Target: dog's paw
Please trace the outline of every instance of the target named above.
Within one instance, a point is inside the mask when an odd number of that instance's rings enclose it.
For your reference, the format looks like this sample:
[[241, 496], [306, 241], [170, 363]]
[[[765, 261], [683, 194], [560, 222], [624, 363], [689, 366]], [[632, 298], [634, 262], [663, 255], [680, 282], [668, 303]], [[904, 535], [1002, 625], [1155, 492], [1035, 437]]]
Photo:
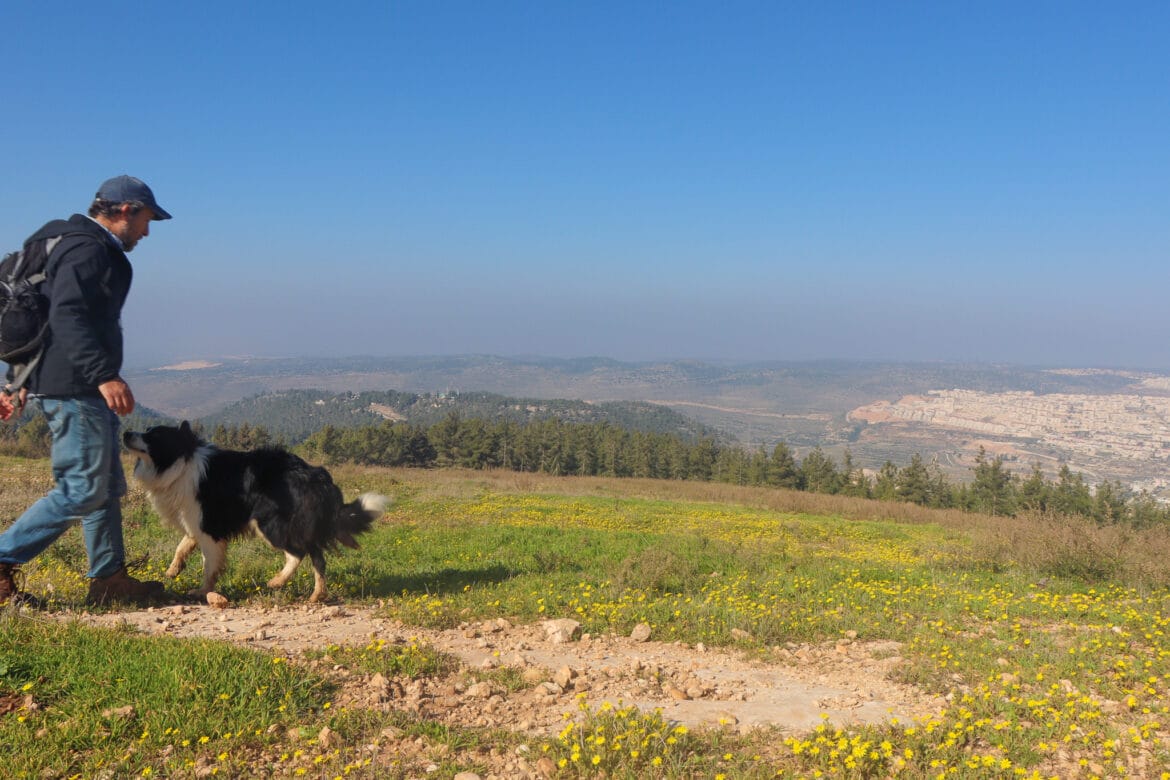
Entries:
[[165, 572], [165, 576], [172, 578], [176, 578], [182, 573], [183, 567], [181, 566], [177, 567], [173, 566], [168, 568]]
[[268, 581], [267, 586], [270, 588], [277, 589], [281, 588], [285, 585], [287, 581], [280, 577], [275, 577]]

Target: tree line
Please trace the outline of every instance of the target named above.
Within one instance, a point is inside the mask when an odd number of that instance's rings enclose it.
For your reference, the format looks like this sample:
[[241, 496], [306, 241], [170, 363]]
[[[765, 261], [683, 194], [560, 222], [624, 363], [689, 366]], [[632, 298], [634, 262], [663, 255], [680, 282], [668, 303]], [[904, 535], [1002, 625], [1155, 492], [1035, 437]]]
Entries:
[[[847, 449], [839, 463], [817, 446], [800, 459], [786, 443], [751, 451], [707, 437], [692, 439], [668, 433], [631, 430], [608, 423], [568, 422], [555, 418], [524, 422], [468, 418], [452, 413], [431, 426], [389, 421], [362, 427], [324, 426], [292, 449], [317, 462], [399, 467], [459, 467], [473, 469], [500, 469], [563, 476], [633, 477], [717, 482], [853, 496], [1006, 516], [1027, 512], [1046, 512], [1087, 517], [1102, 524], [1123, 523], [1141, 527], [1170, 522], [1170, 507], [1164, 507], [1149, 494], [1129, 491], [1118, 480], [1091, 484], [1064, 464], [1054, 479], [1048, 479], [1037, 463], [1024, 475], [1010, 472], [1003, 459], [979, 449], [970, 481], [952, 482], [935, 462], [927, 462], [917, 453], [902, 467], [888, 460], [872, 475], [856, 465]], [[227, 449], [252, 449], [264, 446], [288, 446], [283, 437], [273, 437], [264, 425], [219, 425], [209, 430], [196, 426], [203, 437]], [[0, 452], [31, 457], [48, 456], [48, 431], [39, 415], [18, 429], [0, 428]]]
[[1048, 479], [1037, 463], [1024, 476], [1010, 472], [1001, 456], [991, 457], [982, 447], [977, 454], [970, 481], [951, 481], [935, 462], [927, 462], [917, 453], [902, 467], [887, 460], [874, 475], [856, 465], [847, 449], [839, 463], [817, 446], [800, 459], [783, 441], [769, 450], [750, 451], [706, 437], [691, 441], [670, 434], [632, 431], [604, 423], [590, 424], [548, 419], [523, 424], [508, 421], [492, 422], [452, 414], [430, 428], [397, 422], [352, 429], [323, 428], [297, 447], [305, 456], [325, 462], [391, 466], [493, 468], [558, 475], [625, 477], [707, 481], [845, 495], [1013, 517], [1022, 512], [1049, 512], [1087, 517], [1103, 524], [1124, 523], [1141, 526], [1170, 522], [1170, 507], [1164, 507], [1146, 492], [1134, 493], [1115, 480], [1091, 485], [1065, 463], [1054, 479]]

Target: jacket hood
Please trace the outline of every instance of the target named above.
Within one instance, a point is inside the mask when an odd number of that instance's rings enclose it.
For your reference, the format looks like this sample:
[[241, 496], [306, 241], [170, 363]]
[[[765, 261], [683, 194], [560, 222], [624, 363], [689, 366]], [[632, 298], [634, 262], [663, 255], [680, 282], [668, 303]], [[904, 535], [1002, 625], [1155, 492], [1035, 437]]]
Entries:
[[50, 221], [29, 237], [29, 241], [61, 235], [67, 233], [83, 233], [107, 242], [109, 238], [104, 228], [93, 220], [83, 214], [74, 214], [67, 220], [58, 219]]

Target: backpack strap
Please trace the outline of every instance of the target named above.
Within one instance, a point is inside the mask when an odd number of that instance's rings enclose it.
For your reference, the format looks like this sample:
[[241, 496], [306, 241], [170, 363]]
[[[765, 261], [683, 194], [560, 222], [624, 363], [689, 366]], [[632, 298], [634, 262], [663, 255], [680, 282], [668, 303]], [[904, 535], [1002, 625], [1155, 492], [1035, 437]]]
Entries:
[[[67, 233], [51, 237], [45, 242], [45, 252], [46, 260], [44, 269], [40, 272], [27, 277], [27, 282], [32, 285], [40, 284], [47, 279], [48, 259], [55, 248], [67, 235], [78, 235], [79, 233]], [[18, 267], [14, 273], [19, 271]]]
[[18, 398], [20, 389], [21, 390], [43, 355], [44, 350], [43, 345], [28, 362], [19, 366], [14, 366], [14, 378], [6, 384], [1, 392]]
[[[82, 231], [73, 230], [54, 236], [50, 237], [46, 240], [45, 249], [46, 258], [44, 267], [42, 272], [28, 277], [31, 282], [38, 283], [42, 282], [47, 279], [53, 252], [64, 239], [71, 237], [78, 236], [89, 237], [94, 238], [93, 234]], [[98, 239], [104, 242], [104, 239]]]

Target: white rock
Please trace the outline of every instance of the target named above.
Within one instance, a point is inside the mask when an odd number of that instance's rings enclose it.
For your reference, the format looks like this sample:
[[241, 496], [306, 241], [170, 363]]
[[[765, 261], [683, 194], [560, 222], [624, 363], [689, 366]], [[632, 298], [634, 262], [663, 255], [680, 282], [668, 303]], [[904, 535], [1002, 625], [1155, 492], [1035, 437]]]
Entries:
[[553, 643], [566, 643], [571, 641], [580, 632], [580, 622], [566, 618], [547, 621], [542, 625], [546, 634], [546, 638]]
[[652, 632], [651, 627], [645, 623], [640, 623], [635, 626], [630, 635], [630, 637], [633, 641], [641, 643], [649, 640]]

